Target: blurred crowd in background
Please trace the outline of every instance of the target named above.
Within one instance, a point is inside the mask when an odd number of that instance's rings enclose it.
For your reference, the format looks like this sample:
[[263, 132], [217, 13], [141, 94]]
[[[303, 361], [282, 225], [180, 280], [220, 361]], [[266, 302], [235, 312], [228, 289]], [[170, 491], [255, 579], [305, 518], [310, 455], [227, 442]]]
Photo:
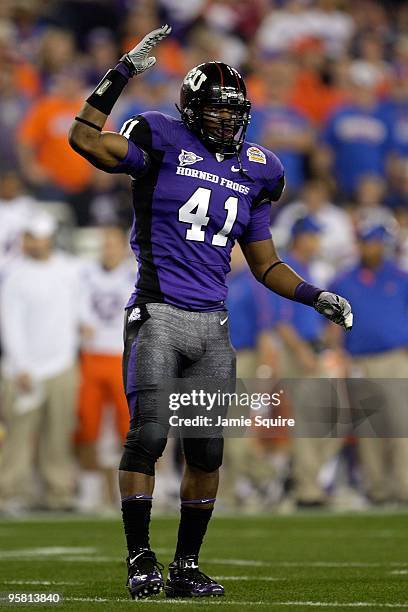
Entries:
[[[108, 128], [117, 131], [130, 116], [153, 109], [178, 117], [176, 105], [183, 76], [195, 64], [216, 59], [237, 67], [246, 79], [252, 110], [247, 139], [270, 148], [282, 159], [286, 174], [286, 191], [271, 213], [272, 236], [282, 255], [301, 275], [318, 286], [330, 287], [349, 298], [356, 316], [355, 328], [346, 338], [313, 311], [268, 294], [251, 279], [238, 250], [234, 250], [229, 297], [231, 337], [238, 354], [238, 376], [245, 378], [370, 376], [384, 378], [407, 378], [408, 228], [408, 4], [399, 1], [285, 0], [3, 0], [0, 5], [0, 252], [1, 341], [3, 353], [2, 436], [0, 451], [0, 510], [15, 512], [28, 507], [93, 510], [115, 506], [117, 493], [113, 472], [127, 426], [127, 410], [120, 386], [121, 324], [124, 306], [135, 279], [136, 269], [125, 242], [132, 219], [129, 178], [97, 171], [69, 147], [66, 134], [83, 101], [110, 67], [148, 32], [164, 22], [173, 25], [172, 35], [157, 49], [157, 67], [129, 83], [109, 118]], [[279, 507], [287, 500], [299, 507], [343, 506], [357, 508], [370, 504], [408, 503], [407, 439], [289, 440], [286, 435], [274, 440], [228, 440], [226, 444], [224, 507], [254, 510]], [[177, 502], [177, 473], [182, 461], [179, 446], [172, 440], [157, 477], [164, 507]], [[401, 399], [384, 392], [391, 409]], [[33, 463], [38, 467], [36, 479], [30, 474]]]

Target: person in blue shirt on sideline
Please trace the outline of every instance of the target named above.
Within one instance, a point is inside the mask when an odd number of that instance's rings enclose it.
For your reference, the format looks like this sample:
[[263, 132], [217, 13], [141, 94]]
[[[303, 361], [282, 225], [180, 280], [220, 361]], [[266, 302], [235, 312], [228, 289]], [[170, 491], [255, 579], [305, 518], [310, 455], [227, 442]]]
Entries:
[[401, 160], [408, 158], [408, 94], [407, 79], [403, 69], [395, 69], [393, 75], [391, 94], [387, 102], [386, 107], [391, 116], [392, 128], [392, 142], [394, 154]]
[[387, 157], [392, 148], [391, 127], [388, 113], [384, 105], [380, 104], [377, 98], [376, 89], [377, 81], [375, 76], [363, 62], [357, 62], [350, 68], [351, 92], [351, 100], [338, 108], [328, 120], [322, 134], [323, 140], [328, 149], [340, 193], [347, 197], [352, 197], [360, 179], [363, 175], [372, 174], [385, 177]]
[[406, 210], [408, 206], [408, 98], [408, 80], [402, 66], [396, 68], [393, 75], [391, 94], [385, 105], [390, 117], [392, 133], [392, 152], [389, 170], [390, 178], [390, 188], [387, 194], [387, 204], [393, 208]]
[[[364, 225], [358, 233], [360, 258], [357, 265], [333, 281], [331, 289], [345, 290], [352, 301], [355, 315], [355, 325], [350, 333], [345, 336], [336, 333], [334, 329], [330, 330], [338, 343], [343, 344], [353, 377], [387, 379], [408, 378], [408, 275], [398, 267], [393, 259], [387, 257], [388, 247], [392, 238], [384, 225]], [[372, 503], [383, 503], [390, 500], [408, 504], [408, 439], [403, 437], [397, 438], [372, 438], [360, 438], [359, 443], [365, 490]], [[393, 430], [405, 432], [407, 415], [401, 409], [401, 403], [407, 399], [401, 393], [401, 385], [386, 381], [382, 387], [384, 413]]]
[[[318, 362], [317, 355], [323, 326], [322, 317], [311, 315], [300, 305], [299, 309], [296, 304], [287, 306], [278, 295], [268, 295], [270, 306], [276, 311], [278, 336], [283, 340], [286, 356], [284, 360], [282, 354], [280, 360], [286, 377], [295, 377], [315, 373], [318, 368]], [[291, 228], [291, 241], [289, 250], [285, 255], [290, 266], [299, 273], [303, 273], [310, 283], [312, 278], [311, 264], [319, 251], [320, 243], [321, 227], [312, 216], [306, 216], [298, 219]]]
[[[316, 421], [324, 423], [326, 418], [315, 405], [315, 399], [320, 391], [319, 378], [326, 378], [328, 374], [321, 355], [322, 343], [321, 339], [324, 327], [320, 317], [312, 315], [300, 305], [287, 305], [278, 295], [268, 295], [268, 299], [276, 313], [275, 330], [282, 343], [279, 355], [279, 374], [281, 378], [297, 379], [291, 389], [292, 407], [297, 425], [301, 427], [308, 437], [294, 437], [292, 446], [294, 490], [295, 502], [299, 508], [311, 508], [323, 506], [328, 501], [326, 495], [318, 478], [320, 470], [324, 463], [334, 456], [341, 447], [341, 440], [334, 438], [319, 438], [311, 428]], [[319, 252], [320, 244], [321, 227], [312, 216], [306, 216], [298, 219], [291, 228], [291, 240], [289, 252], [285, 254], [285, 259], [292, 268], [311, 282], [313, 278], [311, 264]], [[313, 419], [308, 410], [313, 406]], [[309, 378], [317, 379], [316, 385]], [[306, 385], [301, 381], [307, 377]]]
[[249, 137], [256, 141], [262, 142], [266, 147], [273, 147], [284, 165], [287, 188], [290, 194], [294, 195], [299, 193], [306, 179], [306, 166], [305, 159], [312, 142], [312, 133], [310, 124], [307, 118], [296, 109], [284, 104], [272, 104], [268, 98], [269, 106], [254, 109], [251, 114], [253, 126], [252, 133]]
[[293, 84], [293, 72], [287, 62], [277, 57], [264, 63], [263, 68], [267, 103], [263, 105], [254, 105], [251, 110], [251, 122], [248, 129], [248, 139], [255, 142], [259, 142], [276, 153], [284, 166], [286, 187], [283, 196], [286, 202], [293, 195], [298, 194], [306, 179], [306, 158], [312, 149], [315, 139], [315, 135], [309, 119], [296, 108], [290, 101], [290, 95]]
[[[237, 364], [237, 379], [248, 380], [257, 378], [259, 373], [266, 378], [272, 378], [276, 369], [276, 354], [271, 332], [276, 314], [269, 300], [269, 292], [256, 280], [249, 270], [241, 250], [235, 247], [231, 253], [231, 272], [228, 278], [228, 296], [226, 302], [229, 314], [229, 327], [231, 342], [236, 352]], [[222, 492], [222, 500], [230, 509], [237, 508], [248, 511], [259, 510], [265, 502], [265, 494], [274, 475], [270, 462], [265, 457], [265, 447], [259, 444], [255, 437], [226, 437], [224, 441], [224, 468], [220, 475], [223, 480]], [[240, 482], [245, 484], [240, 487]]]
[[176, 112], [175, 106], [169, 102], [170, 95], [169, 91], [171, 82], [167, 74], [159, 69], [149, 72], [140, 80], [133, 80], [128, 90], [113, 114], [112, 118], [116, 127], [119, 130], [129, 118], [151, 110], [153, 108], [163, 113], [174, 117]]
[[229, 326], [231, 342], [237, 353], [237, 378], [256, 378], [258, 364], [263, 362], [270, 363], [271, 356], [265, 348], [267, 343], [262, 343], [262, 334], [270, 331], [274, 323], [274, 310], [269, 297], [269, 293], [260, 283], [255, 280], [248, 267], [240, 249], [233, 249], [231, 257], [231, 273], [228, 278], [228, 295], [226, 303], [229, 311]]

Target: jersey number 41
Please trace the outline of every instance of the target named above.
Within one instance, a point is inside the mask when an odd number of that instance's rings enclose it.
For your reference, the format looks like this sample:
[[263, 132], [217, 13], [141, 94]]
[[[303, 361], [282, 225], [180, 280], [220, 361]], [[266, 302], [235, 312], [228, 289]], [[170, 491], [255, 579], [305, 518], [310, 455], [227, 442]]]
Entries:
[[[204, 242], [205, 238], [205, 231], [202, 229], [207, 226], [211, 217], [207, 216], [210, 203], [211, 193], [211, 189], [199, 187], [179, 210], [179, 221], [192, 225], [186, 232], [185, 240]], [[231, 231], [237, 216], [238, 206], [238, 197], [234, 196], [229, 196], [224, 203], [227, 214], [224, 226], [213, 237], [211, 243], [216, 246], [226, 246], [229, 234]]]

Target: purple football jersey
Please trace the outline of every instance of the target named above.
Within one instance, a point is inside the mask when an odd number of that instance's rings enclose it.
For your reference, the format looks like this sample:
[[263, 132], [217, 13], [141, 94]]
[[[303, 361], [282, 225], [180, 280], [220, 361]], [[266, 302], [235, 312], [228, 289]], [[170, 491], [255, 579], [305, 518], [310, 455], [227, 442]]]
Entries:
[[245, 142], [240, 153], [245, 176], [240, 173], [237, 158], [217, 156], [207, 150], [196, 135], [189, 130], [181, 121], [155, 111], [144, 113], [125, 122], [121, 133], [148, 154], [151, 163], [140, 177], [140, 166], [135, 165], [134, 173], [129, 166], [126, 171], [132, 176], [134, 219], [131, 235], [131, 247], [139, 263], [136, 287], [127, 306], [155, 302], [164, 302], [183, 309], [197, 311], [223, 310], [227, 293], [226, 276], [230, 269], [230, 253], [236, 239], [242, 244], [270, 238], [270, 201], [279, 199], [283, 186], [283, 168], [278, 158], [271, 152], [261, 146]]

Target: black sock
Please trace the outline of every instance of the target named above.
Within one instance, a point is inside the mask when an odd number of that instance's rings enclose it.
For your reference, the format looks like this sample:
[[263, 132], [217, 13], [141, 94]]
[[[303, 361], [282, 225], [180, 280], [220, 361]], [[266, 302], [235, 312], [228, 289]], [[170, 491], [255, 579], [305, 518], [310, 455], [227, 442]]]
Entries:
[[175, 560], [189, 556], [194, 556], [198, 561], [198, 556], [207, 527], [214, 508], [205, 509], [193, 507], [182, 506], [178, 534], [177, 548], [175, 554]]
[[125, 534], [127, 542], [127, 546], [129, 553], [142, 548], [149, 548], [149, 529], [152, 504], [152, 500], [143, 500], [131, 498], [122, 500], [122, 514]]

